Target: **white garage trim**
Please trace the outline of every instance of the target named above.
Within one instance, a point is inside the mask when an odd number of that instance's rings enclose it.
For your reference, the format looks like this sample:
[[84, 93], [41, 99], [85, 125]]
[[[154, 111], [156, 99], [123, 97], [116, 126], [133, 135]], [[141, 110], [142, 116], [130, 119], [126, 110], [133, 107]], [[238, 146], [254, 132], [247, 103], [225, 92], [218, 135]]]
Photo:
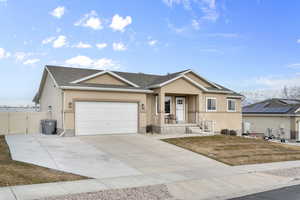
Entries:
[[137, 133], [139, 129], [139, 107], [137, 102], [127, 102], [105, 101], [76, 101], [75, 104], [75, 135], [90, 135], [113, 134], [120, 134]]

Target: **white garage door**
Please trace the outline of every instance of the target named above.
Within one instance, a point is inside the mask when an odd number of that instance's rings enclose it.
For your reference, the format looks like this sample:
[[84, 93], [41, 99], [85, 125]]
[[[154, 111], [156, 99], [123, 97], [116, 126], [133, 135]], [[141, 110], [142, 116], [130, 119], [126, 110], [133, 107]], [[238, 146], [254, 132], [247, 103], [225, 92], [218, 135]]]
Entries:
[[138, 121], [138, 108], [137, 103], [131, 103], [109, 102], [76, 102], [75, 117], [76, 135], [88, 135], [111, 134], [116, 134], [137, 133]]

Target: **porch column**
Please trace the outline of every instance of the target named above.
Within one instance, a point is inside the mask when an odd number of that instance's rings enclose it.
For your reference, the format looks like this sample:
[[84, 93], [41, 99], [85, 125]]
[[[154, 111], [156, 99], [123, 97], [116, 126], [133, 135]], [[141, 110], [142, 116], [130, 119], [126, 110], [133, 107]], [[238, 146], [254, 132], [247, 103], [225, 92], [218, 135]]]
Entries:
[[201, 121], [200, 116], [200, 115], [202, 104], [202, 95], [200, 94], [199, 93], [196, 97], [196, 110], [195, 108], [196, 114], [196, 123], [200, 123], [200, 119]]
[[161, 127], [164, 125], [165, 115], [164, 116], [165, 109], [165, 93], [161, 92], [158, 95], [158, 101], [159, 105], [158, 109], [159, 121], [160, 128]]

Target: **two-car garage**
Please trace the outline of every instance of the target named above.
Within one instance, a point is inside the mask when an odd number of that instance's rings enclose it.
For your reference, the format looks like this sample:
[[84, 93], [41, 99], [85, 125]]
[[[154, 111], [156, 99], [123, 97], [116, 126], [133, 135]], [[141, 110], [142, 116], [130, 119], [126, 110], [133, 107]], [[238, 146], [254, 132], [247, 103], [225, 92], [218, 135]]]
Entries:
[[138, 133], [138, 103], [132, 102], [88, 102], [80, 101], [75, 103], [75, 135], [89, 135], [112, 134], [119, 134]]

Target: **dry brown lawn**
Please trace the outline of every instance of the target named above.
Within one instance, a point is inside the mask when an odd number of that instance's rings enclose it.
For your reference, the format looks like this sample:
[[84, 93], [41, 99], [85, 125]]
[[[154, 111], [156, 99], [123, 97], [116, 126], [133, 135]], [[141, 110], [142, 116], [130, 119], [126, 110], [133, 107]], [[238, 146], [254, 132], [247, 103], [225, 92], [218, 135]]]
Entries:
[[46, 168], [26, 163], [15, 161], [11, 159], [9, 148], [5, 140], [4, 136], [0, 136], [0, 187], [31, 184], [45, 183], [63, 181], [72, 181], [77, 180], [86, 179], [88, 178], [76, 175], [67, 173]]
[[255, 139], [233, 136], [215, 135], [217, 136], [191, 137], [177, 138], [163, 139], [163, 141], [170, 143], [175, 145], [206, 156], [221, 162], [234, 166], [239, 165], [254, 164], [276, 162], [283, 161], [300, 160], [300, 147], [284, 144], [282, 144], [265, 141], [261, 139]]

